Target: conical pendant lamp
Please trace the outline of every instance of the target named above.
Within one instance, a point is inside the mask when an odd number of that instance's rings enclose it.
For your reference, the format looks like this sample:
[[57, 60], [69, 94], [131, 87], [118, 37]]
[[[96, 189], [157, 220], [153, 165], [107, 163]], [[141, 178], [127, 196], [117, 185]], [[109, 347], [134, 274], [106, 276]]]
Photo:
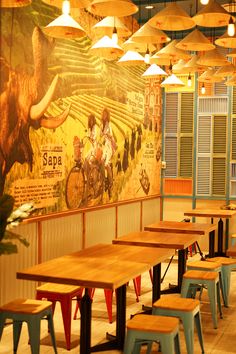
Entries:
[[233, 36], [229, 36], [228, 33], [228, 31], [226, 31], [222, 36], [215, 40], [215, 44], [219, 45], [220, 46], [227, 48], [236, 48], [236, 31], [235, 34]]
[[102, 36], [107, 35], [111, 37], [115, 28], [119, 37], [126, 37], [130, 36], [132, 32], [125, 25], [118, 17], [114, 16], [107, 16], [99, 22], [92, 27], [97, 36], [101, 37]]
[[13, 8], [27, 6], [31, 4], [32, 0], [1, 0], [0, 3], [0, 7], [5, 8]]
[[213, 49], [215, 50], [208, 51], [203, 54], [197, 61], [197, 64], [202, 65], [209, 66], [219, 66], [230, 65], [230, 62], [222, 55], [218, 52], [217, 48]]
[[185, 64], [186, 66], [186, 61], [182, 59], [178, 59], [180, 60], [175, 64], [174, 64], [172, 68], [172, 72], [175, 74], [180, 74], [180, 73], [182, 74], [189, 73], [189, 71], [190, 70], [186, 69]]
[[231, 58], [235, 58], [236, 56], [236, 49], [233, 49], [231, 52], [226, 55], [226, 56], [230, 58], [231, 56]]
[[124, 52], [123, 49], [110, 38], [108, 36], [104, 36], [90, 48], [91, 53], [94, 55], [103, 57], [109, 60], [113, 60], [118, 58], [116, 57], [122, 56]]
[[156, 53], [152, 56], [151, 56], [150, 60], [150, 64], [164, 65], [169, 66], [174, 63], [178, 61], [177, 60], [176, 58], [172, 58], [160, 56], [159, 57], [157, 53]]
[[204, 66], [197, 64], [197, 62], [199, 58], [197, 55], [193, 55], [191, 59], [186, 63], [185, 67], [188, 71], [189, 72], [191, 73], [200, 72], [204, 70], [205, 70], [205, 66]]
[[191, 58], [191, 55], [188, 53], [180, 49], [176, 48], [176, 44], [179, 42], [176, 40], [172, 40], [170, 43], [157, 52], [157, 55], [165, 57], [180, 59], [184, 59], [186, 60]]
[[165, 43], [170, 41], [171, 39], [162, 31], [158, 29], [154, 28], [147, 23], [146, 23], [134, 33], [131, 37], [132, 40], [137, 42], [154, 43]]
[[229, 65], [221, 67], [216, 71], [215, 75], [221, 77], [231, 76], [235, 76], [236, 74], [236, 66], [232, 64]]
[[151, 18], [148, 22], [150, 25], [156, 28], [164, 30], [175, 31], [189, 29], [194, 27], [195, 23], [191, 17], [175, 2], [170, 2], [163, 9]]
[[163, 76], [167, 76], [167, 73], [157, 65], [155, 64], [151, 64], [153, 65], [150, 65], [146, 71], [141, 75], [146, 78], [151, 78]]
[[215, 45], [211, 43], [205, 35], [197, 29], [194, 29], [194, 30], [176, 44], [176, 48], [184, 50], [193, 51], [206, 51], [211, 50], [215, 48]]
[[201, 82], [206, 82], [210, 83], [221, 82], [223, 79], [223, 77], [220, 77], [215, 75], [216, 71], [216, 70], [211, 68], [211, 69], [206, 70], [205, 72], [198, 77], [198, 81]]
[[[70, 7], [73, 8], [87, 8], [90, 4], [90, 0], [70, 0]], [[41, 0], [45, 3], [49, 5], [57, 7], [57, 8], [61, 8], [63, 0]]]
[[140, 54], [136, 52], [132, 51], [128, 51], [117, 61], [117, 65], [118, 64], [122, 66], [133, 66], [140, 65], [144, 64], [144, 57]]
[[206, 27], [220, 27], [227, 26], [231, 16], [220, 4], [213, 0], [210, 0], [208, 4], [203, 7], [192, 19], [195, 21], [196, 25]]
[[88, 8], [88, 11], [96, 15], [101, 16], [115, 16], [119, 17], [128, 16], [135, 14], [138, 10], [138, 6], [137, 6], [130, 0], [93, 0]]
[[160, 86], [163, 87], [181, 87], [186, 85], [178, 78], [178, 77], [173, 74], [172, 74], [166, 78], [161, 84]]
[[[142, 53], [145, 53], [147, 49], [147, 43], [136, 42], [131, 39], [131, 36], [129, 39], [125, 41], [122, 45], [122, 47], [124, 50], [125, 51], [134, 51]], [[148, 46], [150, 52], [152, 52], [156, 51], [156, 47], [152, 44], [149, 43]]]

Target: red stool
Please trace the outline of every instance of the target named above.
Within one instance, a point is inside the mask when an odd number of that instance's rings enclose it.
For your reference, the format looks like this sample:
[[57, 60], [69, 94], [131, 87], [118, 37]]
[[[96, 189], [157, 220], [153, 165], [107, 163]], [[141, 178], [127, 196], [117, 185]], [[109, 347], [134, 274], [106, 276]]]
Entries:
[[71, 322], [72, 304], [72, 300], [75, 296], [77, 299], [77, 306], [80, 301], [82, 297], [83, 288], [76, 286], [60, 284], [51, 283], [47, 283], [43, 285], [36, 288], [36, 299], [38, 300], [45, 299], [52, 302], [52, 310], [54, 314], [56, 302], [60, 302], [63, 320], [64, 329], [66, 342], [66, 346], [67, 350], [70, 350], [71, 342]]

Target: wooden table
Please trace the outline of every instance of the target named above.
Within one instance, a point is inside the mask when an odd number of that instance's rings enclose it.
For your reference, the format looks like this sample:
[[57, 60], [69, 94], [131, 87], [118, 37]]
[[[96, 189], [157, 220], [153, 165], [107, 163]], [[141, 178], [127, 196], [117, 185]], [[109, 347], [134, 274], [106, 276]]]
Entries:
[[[222, 218], [229, 219], [231, 218], [236, 214], [236, 210], [232, 210], [214, 209], [193, 209], [191, 210], [183, 213], [187, 216], [200, 217], [204, 217], [219, 218], [218, 225], [218, 248], [217, 255], [220, 256], [226, 255], [223, 251], [223, 223]], [[226, 242], [225, 246], [227, 250], [228, 247], [228, 226], [227, 224], [226, 235]]]
[[162, 291], [162, 293], [173, 292], [180, 292], [181, 289], [183, 273], [185, 272], [186, 268], [186, 249], [195, 242], [198, 241], [201, 236], [200, 235], [176, 233], [158, 232], [152, 232], [144, 231], [140, 232], [133, 232], [113, 240], [112, 242], [115, 244], [131, 245], [136, 246], [156, 247], [157, 253], [160, 248], [170, 248], [178, 250], [178, 286], [167, 291]]
[[[153, 267], [157, 266], [157, 273], [160, 272], [159, 263], [172, 254], [172, 250], [166, 250], [157, 254], [155, 249], [151, 249], [148, 253], [146, 248], [142, 247], [118, 245], [101, 245], [99, 244], [89, 248], [42, 263], [21, 271], [17, 271], [17, 278], [35, 281], [67, 284], [81, 286], [85, 287], [85, 294], [81, 300], [80, 353], [83, 354], [88, 354], [94, 351], [100, 351], [112, 349], [117, 349], [122, 350], [124, 344], [126, 320], [126, 284], [129, 280], [134, 278]], [[91, 300], [88, 293], [89, 288], [97, 288], [117, 290], [116, 336], [114, 340], [95, 346], [91, 348]], [[158, 297], [158, 287], [153, 290], [154, 298]]]
[[148, 225], [144, 227], [144, 230], [149, 231], [160, 232], [179, 233], [204, 235], [208, 235], [209, 237], [209, 257], [214, 257], [215, 253], [214, 249], [215, 239], [215, 231], [217, 228], [217, 224], [203, 223], [180, 222], [176, 221], [160, 221], [155, 223]]

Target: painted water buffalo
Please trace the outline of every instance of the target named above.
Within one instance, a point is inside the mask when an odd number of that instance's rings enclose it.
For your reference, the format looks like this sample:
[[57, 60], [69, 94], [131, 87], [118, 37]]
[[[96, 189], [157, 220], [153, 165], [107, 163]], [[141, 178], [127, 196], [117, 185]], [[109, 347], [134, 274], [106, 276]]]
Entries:
[[46, 93], [43, 89], [43, 85], [45, 84], [47, 75], [47, 58], [51, 49], [53, 48], [53, 43], [46, 38], [38, 27], [35, 27], [32, 36], [33, 53], [34, 63], [34, 71], [31, 75], [21, 70], [13, 70], [5, 60], [1, 57], [1, 83], [0, 88], [1, 92], [0, 99], [0, 196], [3, 192], [6, 176], [15, 162], [24, 163], [28, 163], [32, 171], [33, 157], [33, 152], [29, 136], [29, 132], [30, 128], [36, 129], [43, 127], [54, 129], [60, 126], [68, 116], [70, 108], [69, 106], [58, 117], [47, 117], [44, 115], [53, 98], [58, 81], [58, 76], [56, 75]]

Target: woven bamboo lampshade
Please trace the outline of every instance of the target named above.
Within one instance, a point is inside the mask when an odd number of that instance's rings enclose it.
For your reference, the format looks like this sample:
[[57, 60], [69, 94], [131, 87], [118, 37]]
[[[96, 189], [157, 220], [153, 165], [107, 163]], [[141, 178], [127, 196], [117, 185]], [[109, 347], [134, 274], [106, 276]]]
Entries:
[[137, 42], [154, 43], [165, 43], [170, 41], [171, 39], [162, 31], [158, 29], [154, 28], [147, 23], [145, 23], [142, 27], [138, 28], [140, 29], [134, 33], [131, 38], [132, 40]]
[[223, 55], [218, 52], [217, 48], [213, 49], [215, 50], [208, 51], [203, 54], [197, 61], [197, 64], [203, 65], [211, 67], [212, 66], [219, 66], [230, 65], [230, 63]]
[[194, 30], [176, 44], [176, 48], [184, 50], [193, 51], [206, 51], [211, 50], [215, 48], [215, 45], [211, 43], [205, 35], [197, 29], [194, 29]]
[[216, 71], [215, 75], [221, 77], [232, 76], [236, 75], [236, 66], [232, 64], [229, 65], [221, 67]]
[[223, 79], [223, 77], [220, 77], [215, 75], [216, 71], [216, 70], [211, 68], [211, 69], [206, 70], [204, 73], [199, 76], [198, 81], [201, 82], [209, 82], [207, 83], [221, 82]]
[[44, 33], [48, 35], [49, 36], [56, 38], [72, 38], [70, 39], [86, 36], [86, 32], [85, 31], [71, 16], [66, 14], [63, 14], [57, 18], [49, 24], [43, 29]]
[[155, 64], [151, 64], [153, 65], [150, 65], [146, 71], [142, 74], [143, 77], [148, 78], [152, 78], [162, 76], [167, 76], [167, 73], [157, 65]]
[[127, 37], [131, 35], [132, 33], [118, 17], [114, 16], [107, 16], [99, 22], [92, 27], [97, 36], [101, 37], [102, 36], [107, 35], [111, 37], [113, 32], [114, 28], [116, 28], [118, 37]]
[[138, 7], [130, 0], [93, 0], [88, 8], [88, 11], [96, 15], [103, 16], [116, 16], [118, 17], [129, 16], [137, 12], [138, 12]]
[[220, 27], [227, 26], [230, 18], [231, 16], [220, 4], [213, 0], [210, 0], [208, 4], [203, 7], [192, 19], [194, 20], [197, 25], [205, 27]]
[[172, 70], [173, 73], [176, 74], [180, 74], [180, 73], [182, 74], [189, 73], [189, 70], [185, 67], [186, 63], [186, 61], [182, 59], [179, 59], [177, 63], [173, 65]]
[[90, 48], [91, 53], [94, 55], [103, 57], [109, 60], [113, 60], [122, 55], [123, 55], [124, 52], [122, 48], [117, 44], [112, 41], [112, 39], [107, 36], [104, 36]]
[[156, 55], [158, 54], [156, 52], [150, 59], [150, 64], [164, 65], [169, 66], [171, 64], [175, 63], [177, 60], [178, 59], [166, 57]]
[[232, 58], [236, 57], [236, 49], [233, 49], [231, 52], [226, 55], [227, 57]]
[[193, 55], [191, 59], [186, 63], [185, 67], [188, 71], [188, 72], [192, 73], [199, 72], [205, 70], [205, 66], [200, 66], [202, 65], [197, 64], [197, 62], [199, 58], [197, 55]]
[[185, 59], [186, 60], [191, 58], [191, 55], [188, 53], [180, 49], [176, 48], [176, 44], [179, 42], [176, 40], [174, 40], [157, 52], [157, 55], [160, 56], [171, 58], [181, 59]]
[[186, 85], [177, 77], [173, 74], [172, 74], [166, 78], [161, 84], [160, 86], [163, 87], [181, 87]]
[[227, 48], [236, 48], [236, 30], [234, 36], [229, 36], [227, 30], [222, 36], [215, 40], [215, 43], [220, 46]]
[[150, 25], [156, 28], [164, 30], [176, 31], [181, 30], [189, 29], [194, 27], [195, 23], [191, 17], [175, 2], [170, 2], [163, 9], [151, 18], [148, 22]]
[[32, 0], [1, 0], [0, 3], [0, 7], [5, 8], [11, 8], [27, 6], [31, 4]]
[[222, 3], [223, 8], [228, 12], [230, 13], [234, 13], [236, 8], [236, 0], [233, 0], [227, 3], [223, 4]]
[[[147, 49], [147, 43], [139, 43], [132, 40], [131, 37], [129, 39], [125, 41], [122, 45], [122, 49], [123, 47], [124, 51], [126, 51], [131, 50], [129, 51], [134, 51], [142, 53], [145, 53]], [[153, 44], [148, 44], [149, 51], [152, 53], [153, 52], [157, 49], [156, 48]]]
[[132, 51], [128, 51], [117, 61], [117, 65], [118, 64], [122, 66], [132, 66], [144, 64], [144, 57], [140, 54], [136, 52]]
[[[70, 7], [73, 8], [85, 8], [89, 6], [91, 2], [90, 0], [70, 0]], [[41, 0], [45, 3], [49, 5], [54, 6], [60, 8], [62, 8], [62, 4], [63, 0]]]
[[236, 86], [236, 76], [233, 76], [233, 77], [225, 82], [225, 85], [228, 86]]

